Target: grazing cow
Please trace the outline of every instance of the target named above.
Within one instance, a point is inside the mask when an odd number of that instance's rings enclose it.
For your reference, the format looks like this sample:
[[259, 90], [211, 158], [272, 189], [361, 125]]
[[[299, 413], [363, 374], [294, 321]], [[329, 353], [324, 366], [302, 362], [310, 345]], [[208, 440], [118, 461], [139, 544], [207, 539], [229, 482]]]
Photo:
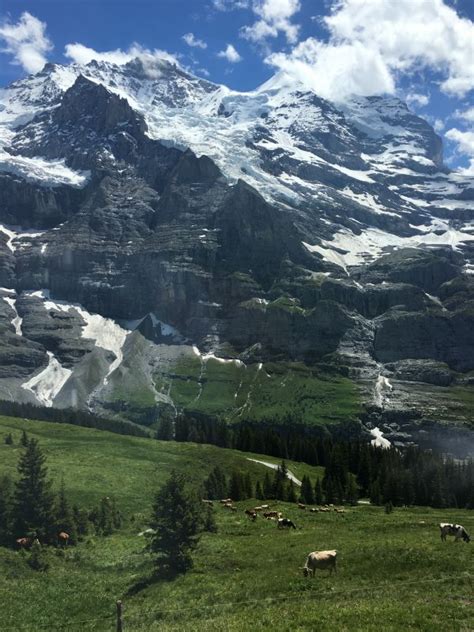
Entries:
[[312, 508], [311, 507], [310, 512], [315, 513], [319, 512], [320, 510], [317, 508]]
[[470, 542], [470, 537], [466, 530], [462, 525], [450, 523], [441, 523], [439, 524], [441, 540], [445, 542], [448, 535], [455, 537], [455, 543], [462, 539], [467, 543]]
[[252, 521], [256, 521], [257, 517], [257, 513], [253, 510], [251, 509], [247, 509], [246, 508], [245, 513]]
[[276, 518], [278, 519], [282, 517], [282, 512], [276, 511], [269, 511], [263, 513], [263, 517], [267, 519], [272, 519]]
[[221, 499], [219, 502], [222, 504], [226, 504], [230, 503], [232, 504], [233, 502], [231, 498], [226, 498], [228, 499]]
[[306, 505], [301, 503], [298, 503], [298, 508], [302, 510], [306, 510]]
[[277, 524], [277, 528], [280, 529], [287, 528], [291, 528], [296, 529], [294, 522], [287, 518], [279, 518]]
[[336, 508], [333, 510], [337, 513], [344, 514], [346, 513], [346, 510], [341, 508]]
[[223, 504], [223, 507], [229, 509], [233, 509], [234, 507], [233, 502], [231, 501]]
[[65, 532], [60, 532], [58, 535], [58, 540], [60, 545], [63, 546], [67, 546], [70, 536]]
[[303, 568], [303, 573], [305, 577], [312, 576], [313, 578], [315, 574], [315, 570], [320, 569], [322, 570], [329, 569], [330, 573], [337, 572], [336, 569], [337, 550], [329, 550], [327, 551], [318, 551], [312, 552], [308, 555], [305, 566]]
[[269, 509], [269, 505], [267, 504], [263, 504], [265, 505], [261, 505], [262, 510], [265, 509]]
[[258, 507], [254, 507], [254, 511], [258, 513], [259, 512], [263, 511], [263, 506], [256, 506]]
[[213, 506], [213, 502], [212, 500], [202, 499], [202, 502], [207, 505], [212, 507]]

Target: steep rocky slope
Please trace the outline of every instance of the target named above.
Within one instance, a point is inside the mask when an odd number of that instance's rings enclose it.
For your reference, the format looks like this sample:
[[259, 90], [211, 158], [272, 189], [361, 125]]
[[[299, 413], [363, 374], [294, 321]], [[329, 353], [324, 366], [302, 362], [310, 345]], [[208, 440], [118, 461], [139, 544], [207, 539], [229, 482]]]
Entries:
[[281, 73], [252, 93], [237, 93], [197, 78], [164, 60], [151, 73], [138, 59], [121, 66], [92, 62], [86, 66], [47, 66], [38, 74], [12, 84], [0, 93], [0, 398], [59, 406], [82, 406], [149, 424], [182, 408], [225, 418], [330, 423], [361, 419], [365, 427], [381, 426], [396, 440], [418, 439], [427, 428], [436, 437], [447, 427], [472, 424], [474, 403], [474, 181], [444, 168], [441, 141], [429, 125], [394, 97], [357, 98], [343, 105], [325, 102]]

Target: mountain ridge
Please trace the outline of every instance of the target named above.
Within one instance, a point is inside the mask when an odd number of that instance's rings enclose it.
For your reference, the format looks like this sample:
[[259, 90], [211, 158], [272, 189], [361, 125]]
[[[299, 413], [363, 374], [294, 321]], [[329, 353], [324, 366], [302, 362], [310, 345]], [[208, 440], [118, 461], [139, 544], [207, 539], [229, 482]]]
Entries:
[[[363, 424], [383, 424], [395, 441], [416, 437], [413, 409], [420, 424], [437, 416], [422, 403], [427, 390], [440, 403], [439, 422], [462, 425], [473, 422], [462, 396], [446, 409], [446, 388], [468, 389], [472, 373], [474, 281], [474, 187], [472, 178], [449, 172], [442, 163], [442, 143], [430, 126], [393, 97], [355, 98], [343, 105], [332, 104], [277, 77], [251, 93], [238, 93], [197, 78], [164, 60], [152, 78], [138, 59], [123, 66], [94, 61], [84, 67], [47, 65], [41, 72], [11, 85], [0, 93], [0, 287], [0, 321], [3, 344], [0, 397], [49, 405], [80, 406], [115, 415], [159, 418], [183, 407], [179, 369], [184, 361], [190, 368], [186, 380], [199, 388], [183, 408], [192, 410], [207, 382], [209, 367], [239, 373], [238, 367], [291, 362], [334, 367], [355, 383], [368, 409]], [[248, 415], [259, 392], [259, 369], [240, 414], [227, 402], [218, 416]], [[134, 388], [144, 392], [138, 413], [127, 406], [127, 396]], [[390, 420], [395, 411], [402, 422]]]

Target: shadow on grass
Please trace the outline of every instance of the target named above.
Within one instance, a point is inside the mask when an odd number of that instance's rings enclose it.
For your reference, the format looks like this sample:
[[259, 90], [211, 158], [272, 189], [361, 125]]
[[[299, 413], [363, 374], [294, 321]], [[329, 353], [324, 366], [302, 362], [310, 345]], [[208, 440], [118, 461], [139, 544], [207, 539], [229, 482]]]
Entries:
[[124, 596], [128, 597], [133, 596], [138, 594], [152, 585], [161, 582], [172, 582], [184, 573], [168, 567], [157, 569], [153, 572], [141, 578], [140, 578], [129, 587]]

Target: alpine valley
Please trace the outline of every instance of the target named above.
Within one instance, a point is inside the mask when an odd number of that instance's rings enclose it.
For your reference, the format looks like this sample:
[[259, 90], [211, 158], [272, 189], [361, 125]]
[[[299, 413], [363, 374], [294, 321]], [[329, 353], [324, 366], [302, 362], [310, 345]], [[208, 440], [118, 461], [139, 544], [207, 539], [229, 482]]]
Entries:
[[430, 125], [395, 97], [358, 97], [342, 104], [328, 102], [281, 72], [253, 92], [239, 93], [194, 76], [164, 59], [152, 65], [139, 58], [122, 65], [94, 61], [85, 66], [47, 64], [41, 72], [10, 84], [0, 95], [0, 399], [49, 407], [78, 408], [152, 427], [160, 420], [184, 412], [223, 420], [311, 426], [337, 431], [372, 433], [375, 442], [438, 444], [447, 447], [472, 445], [474, 413], [474, 180], [444, 166], [442, 143]]

